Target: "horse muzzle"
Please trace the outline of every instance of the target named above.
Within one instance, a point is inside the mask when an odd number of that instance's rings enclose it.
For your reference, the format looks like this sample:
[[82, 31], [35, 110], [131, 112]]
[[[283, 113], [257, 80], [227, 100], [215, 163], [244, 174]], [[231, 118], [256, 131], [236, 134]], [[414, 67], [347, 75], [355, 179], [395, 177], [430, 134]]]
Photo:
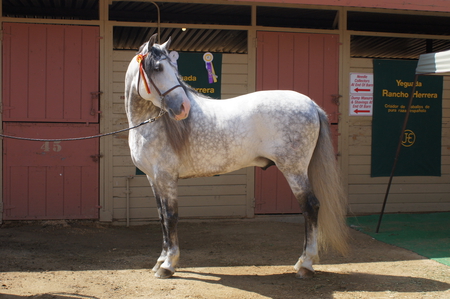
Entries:
[[169, 108], [169, 115], [171, 115], [174, 119], [178, 121], [186, 119], [189, 115], [190, 109], [191, 107], [189, 99], [185, 98], [179, 107], [175, 109], [171, 108]]

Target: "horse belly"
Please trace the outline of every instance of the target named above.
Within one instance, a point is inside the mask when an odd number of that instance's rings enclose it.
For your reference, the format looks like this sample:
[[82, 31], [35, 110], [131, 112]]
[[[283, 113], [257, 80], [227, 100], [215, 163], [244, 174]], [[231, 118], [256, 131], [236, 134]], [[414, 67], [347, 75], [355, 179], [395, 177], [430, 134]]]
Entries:
[[[250, 152], [244, 153], [237, 151], [231, 151], [223, 152], [211, 150], [209, 153], [205, 153], [202, 155], [195, 155], [192, 159], [189, 166], [184, 164], [180, 169], [179, 177], [182, 178], [205, 177], [228, 173], [234, 171], [251, 166], [255, 166], [255, 155], [250, 154]], [[260, 164], [268, 164], [260, 161]]]

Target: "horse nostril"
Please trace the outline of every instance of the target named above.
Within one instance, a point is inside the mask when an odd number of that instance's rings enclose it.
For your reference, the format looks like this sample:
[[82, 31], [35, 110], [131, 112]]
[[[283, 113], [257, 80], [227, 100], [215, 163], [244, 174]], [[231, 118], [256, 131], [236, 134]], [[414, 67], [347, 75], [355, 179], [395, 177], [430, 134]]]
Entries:
[[177, 116], [183, 113], [184, 109], [183, 105], [181, 105], [179, 109], [175, 109], [169, 108], [168, 110], [173, 116]]
[[185, 100], [185, 102], [184, 100], [181, 106], [182, 106], [182, 112], [183, 112], [187, 115], [189, 114], [191, 106], [189, 100]]

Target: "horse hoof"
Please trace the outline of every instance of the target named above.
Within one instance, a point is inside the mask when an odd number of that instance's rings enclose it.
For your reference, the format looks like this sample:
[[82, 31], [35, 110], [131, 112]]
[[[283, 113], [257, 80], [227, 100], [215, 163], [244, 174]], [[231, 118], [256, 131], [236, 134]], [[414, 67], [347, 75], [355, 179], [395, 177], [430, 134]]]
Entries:
[[297, 272], [296, 277], [299, 278], [306, 279], [313, 278], [314, 276], [314, 271], [312, 271], [306, 268], [302, 267], [301, 267], [299, 271]]
[[153, 272], [157, 272], [160, 268], [160, 266], [161, 266], [163, 262], [157, 262], [153, 268], [152, 269]]
[[174, 272], [170, 270], [162, 268], [160, 268], [156, 271], [155, 276], [158, 278], [165, 279], [169, 278], [173, 276]]

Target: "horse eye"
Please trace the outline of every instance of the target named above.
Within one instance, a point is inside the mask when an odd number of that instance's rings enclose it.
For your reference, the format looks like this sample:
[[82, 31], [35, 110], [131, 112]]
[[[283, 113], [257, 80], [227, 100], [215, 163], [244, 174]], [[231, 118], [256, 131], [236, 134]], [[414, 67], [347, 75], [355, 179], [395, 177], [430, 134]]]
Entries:
[[163, 68], [161, 64], [158, 62], [155, 66], [154, 71], [159, 72], [161, 72]]

